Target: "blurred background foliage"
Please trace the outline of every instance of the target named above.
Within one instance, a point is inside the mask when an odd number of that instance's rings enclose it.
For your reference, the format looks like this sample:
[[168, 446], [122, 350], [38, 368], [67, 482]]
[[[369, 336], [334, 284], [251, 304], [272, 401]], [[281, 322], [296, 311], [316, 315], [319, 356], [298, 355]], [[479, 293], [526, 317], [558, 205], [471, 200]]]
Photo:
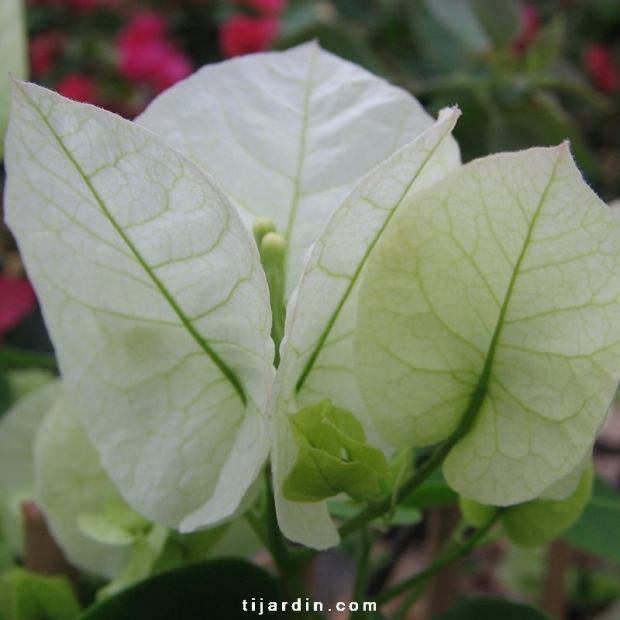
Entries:
[[131, 118], [140, 112], [152, 97], [205, 63], [272, 48], [281, 49], [316, 38], [323, 47], [357, 63], [414, 93], [433, 114], [446, 105], [458, 104], [464, 112], [456, 131], [465, 161], [493, 152], [555, 144], [568, 138], [584, 175], [605, 201], [620, 196], [620, 38], [620, 1], [608, 0], [216, 0], [29, 0], [27, 11], [32, 79], [71, 97], [95, 103]]

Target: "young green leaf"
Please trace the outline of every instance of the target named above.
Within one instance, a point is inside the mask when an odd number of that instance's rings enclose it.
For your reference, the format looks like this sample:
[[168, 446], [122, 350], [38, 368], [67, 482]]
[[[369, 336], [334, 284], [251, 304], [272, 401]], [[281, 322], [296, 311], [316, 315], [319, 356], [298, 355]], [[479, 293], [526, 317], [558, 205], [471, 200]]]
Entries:
[[205, 67], [159, 96], [136, 121], [156, 133], [215, 177], [236, 206], [249, 228], [256, 217], [270, 217], [287, 242], [286, 299], [297, 284], [306, 251], [318, 236], [332, 212], [364, 175], [432, 125], [432, 119], [409, 94], [353, 64], [324, 51], [314, 42], [284, 52], [256, 54]]
[[445, 110], [434, 125], [368, 174], [336, 210], [307, 257], [299, 286], [287, 309], [286, 330], [281, 350], [282, 356], [270, 402], [274, 438], [272, 463], [279, 524], [286, 536], [295, 541], [318, 547], [334, 546], [338, 539], [325, 504], [301, 505], [289, 502], [281, 496], [280, 485], [297, 459], [297, 451], [286, 415], [327, 397], [336, 405], [354, 413], [362, 423], [371, 445], [383, 445], [373, 428], [358, 390], [353, 372], [353, 335], [355, 329], [359, 283], [364, 269], [388, 223], [409, 195], [427, 188], [460, 165], [459, 149], [450, 135], [459, 114], [457, 110]]
[[8, 136], [6, 213], [42, 303], [70, 400], [102, 458], [103, 465], [133, 507], [151, 520], [189, 531], [227, 517], [234, 511], [264, 463], [268, 447], [264, 416], [265, 401], [272, 377], [273, 345], [270, 338], [269, 295], [254, 241], [216, 181], [149, 131], [92, 106], [73, 103], [35, 85], [17, 84], [14, 90], [14, 105]]
[[368, 264], [360, 298], [355, 361], [360, 390], [381, 435], [393, 445], [427, 445], [444, 440], [456, 431], [458, 441], [443, 464], [446, 481], [461, 494], [486, 504], [508, 505], [534, 499], [576, 467], [588, 452], [615, 391], [620, 371], [620, 226], [606, 207], [585, 184], [565, 145], [556, 148], [497, 155], [473, 162], [425, 192], [413, 195], [390, 223]]
[[80, 612], [80, 605], [76, 597], [71, 584], [66, 577], [35, 574], [22, 568], [15, 568], [0, 576], [0, 617], [7, 620], [74, 620]]
[[323, 500], [343, 492], [360, 502], [382, 494], [381, 481], [388, 477], [388, 464], [382, 451], [367, 444], [363, 426], [350, 412], [333, 406], [330, 401], [325, 400], [314, 406], [309, 406], [288, 417], [298, 450], [298, 458], [283, 483], [283, 493], [286, 500], [300, 502], [314, 502]]
[[562, 500], [547, 499], [543, 497], [508, 508], [501, 518], [503, 526], [511, 540], [521, 546], [542, 546], [547, 544], [569, 529], [580, 517], [591, 495], [594, 475], [594, 469], [591, 462], [582, 475], [576, 490], [569, 498]]

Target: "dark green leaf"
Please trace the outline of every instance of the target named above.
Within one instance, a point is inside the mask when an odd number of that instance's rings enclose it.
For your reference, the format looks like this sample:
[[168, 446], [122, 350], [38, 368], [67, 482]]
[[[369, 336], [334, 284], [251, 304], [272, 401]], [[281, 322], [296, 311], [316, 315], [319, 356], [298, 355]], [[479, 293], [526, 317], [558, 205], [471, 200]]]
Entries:
[[515, 0], [468, 0], [484, 29], [498, 48], [503, 48], [510, 47], [514, 41], [521, 33], [522, 27], [518, 6]]
[[477, 53], [490, 48], [490, 41], [483, 29], [477, 16], [468, 2], [461, 0], [424, 0], [424, 4], [437, 20], [459, 40], [467, 51], [473, 53]]
[[599, 478], [595, 478], [593, 494], [580, 519], [563, 537], [577, 547], [620, 564], [620, 538], [614, 534], [620, 530], [620, 494], [611, 486]]
[[[247, 562], [236, 560], [216, 560], [190, 566], [160, 575], [126, 590], [92, 608], [80, 616], [79, 620], [169, 620], [176, 617], [185, 620], [231, 620], [258, 617], [258, 609], [251, 613], [252, 601], [263, 601], [263, 618], [282, 618], [280, 611], [267, 611], [267, 605], [272, 601], [281, 610], [281, 594], [277, 582], [265, 571]], [[243, 611], [245, 601], [247, 611]]]
[[424, 484], [410, 495], [403, 503], [403, 505], [423, 510], [433, 507], [456, 504], [458, 501], [458, 494], [448, 486], [440, 470], [436, 470], [427, 480]]
[[435, 618], [438, 620], [551, 620], [547, 614], [540, 610], [531, 606], [498, 599], [475, 599], [461, 604], [449, 611]]
[[444, 75], [455, 71], [462, 67], [467, 57], [467, 51], [462, 42], [423, 5], [419, 3], [411, 10], [409, 18], [409, 26], [425, 65], [427, 73], [431, 75]]

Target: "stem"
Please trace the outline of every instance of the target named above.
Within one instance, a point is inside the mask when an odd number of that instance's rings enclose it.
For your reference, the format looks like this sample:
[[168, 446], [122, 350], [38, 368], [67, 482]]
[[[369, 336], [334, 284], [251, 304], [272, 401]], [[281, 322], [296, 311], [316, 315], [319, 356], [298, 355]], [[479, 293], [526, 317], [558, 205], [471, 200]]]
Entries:
[[265, 548], [269, 549], [269, 542], [265, 530], [264, 525], [251, 509], [245, 512], [244, 517], [260, 541], [265, 547]]
[[393, 505], [401, 502], [420, 486], [441, 464], [454, 445], [462, 436], [458, 428], [457, 431], [436, 449], [428, 460], [399, 488], [395, 498], [391, 495], [371, 504], [365, 509], [344, 523], [338, 530], [342, 540], [373, 519], [386, 513]]
[[371, 545], [370, 534], [366, 526], [359, 531], [360, 537], [359, 551], [356, 560], [356, 572], [353, 593], [353, 600], [359, 604], [359, 610], [356, 612], [352, 612], [351, 617], [360, 620], [366, 617], [363, 607], [366, 595], [366, 587], [369, 568]]
[[566, 574], [567, 570], [570, 566], [571, 552], [570, 546], [562, 540], [554, 540], [547, 549], [546, 572], [544, 584], [544, 595], [541, 608], [546, 611], [554, 618], [564, 618], [566, 614], [567, 601], [566, 600]]
[[[425, 605], [426, 615], [431, 618], [438, 616], [447, 611], [456, 603], [459, 586], [459, 578], [458, 563], [454, 562], [437, 573], [430, 579], [425, 594]], [[458, 530], [455, 529], [460, 520], [459, 508], [455, 505], [436, 507], [428, 515], [428, 527], [427, 558], [432, 559], [439, 557], [446, 549], [450, 542], [458, 540]]]
[[492, 526], [496, 523], [503, 511], [499, 510], [480, 528], [472, 535], [460, 546], [455, 549], [447, 549], [430, 565], [426, 569], [380, 594], [375, 599], [378, 605], [382, 605], [409, 589], [414, 588], [419, 588], [422, 586], [439, 571], [453, 562], [465, 556], [479, 546]]
[[[277, 520], [271, 473], [270, 468], [265, 468], [266, 490], [266, 506], [265, 510], [266, 524], [266, 543], [274, 561], [278, 568], [281, 580], [284, 587], [284, 598], [291, 600], [298, 598], [305, 599], [305, 593], [301, 584], [300, 570], [301, 565], [291, 557], [283, 536], [279, 528]], [[317, 620], [323, 620], [323, 615], [311, 608], [309, 615]], [[301, 617], [295, 612], [295, 617]]]
[[39, 352], [35, 352], [6, 346], [0, 347], [0, 364], [5, 363], [11, 366], [27, 366], [53, 370], [57, 370], [57, 365], [55, 357], [53, 354]]

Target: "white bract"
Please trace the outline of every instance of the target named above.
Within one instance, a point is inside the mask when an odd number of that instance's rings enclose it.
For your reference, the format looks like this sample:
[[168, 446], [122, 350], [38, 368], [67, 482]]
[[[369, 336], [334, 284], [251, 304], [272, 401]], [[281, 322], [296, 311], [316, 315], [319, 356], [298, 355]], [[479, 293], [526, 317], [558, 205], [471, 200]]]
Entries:
[[[283, 53], [261, 54], [207, 67], [160, 96], [134, 124], [91, 106], [76, 104], [33, 85], [17, 84], [7, 144], [7, 216], [43, 305], [46, 321], [57, 351], [66, 392], [106, 470], [128, 504], [150, 520], [189, 532], [232, 516], [270, 454], [279, 523], [288, 538], [321, 549], [339, 542], [324, 501], [304, 503], [284, 499], [281, 486], [297, 460], [298, 448], [287, 416], [327, 400], [346, 412], [339, 416], [354, 436], [345, 440], [355, 447], [366, 437], [371, 445], [427, 443], [448, 433], [456, 424], [460, 408], [425, 424], [421, 441], [407, 427], [400, 436], [391, 420], [406, 413], [389, 410], [387, 388], [404, 376], [390, 358], [390, 343], [409, 339], [406, 308], [383, 323], [377, 319], [367, 291], [379, 281], [387, 245], [400, 242], [392, 220], [403, 211], [404, 231], [414, 227], [419, 201], [430, 209], [437, 192], [438, 235], [474, 251], [490, 242], [472, 235], [466, 216], [471, 202], [487, 197], [472, 193], [460, 214], [444, 215], [445, 189], [466, 178], [475, 189], [490, 179], [498, 222], [489, 220], [489, 235], [508, 244], [481, 289], [499, 300], [511, 281], [512, 250], [528, 240], [527, 209], [509, 201], [515, 192], [534, 192], [549, 179], [545, 166], [524, 169], [530, 154], [519, 155], [498, 177], [460, 168], [458, 148], [450, 134], [459, 112], [445, 109], [435, 123], [407, 93], [309, 44]], [[584, 377], [579, 403], [602, 389], [597, 406], [589, 408], [575, 428], [590, 433], [552, 474], [540, 474], [547, 487], [578, 463], [604, 413], [611, 377], [620, 374], [619, 354], [618, 293], [618, 224], [590, 192], [569, 162], [561, 175], [587, 204], [572, 199], [566, 211], [558, 203], [543, 219], [558, 215], [558, 236], [583, 224], [585, 232], [544, 252], [541, 258], [558, 267], [570, 298], [572, 265], [585, 257], [590, 287], [577, 286], [574, 303], [606, 308], [591, 328], [582, 316], [583, 335], [572, 339], [585, 374], [609, 363], [591, 382]], [[279, 366], [275, 371], [268, 284], [249, 228], [256, 217], [270, 217], [287, 242], [285, 265], [287, 312]], [[437, 282], [436, 293], [456, 313], [455, 294], [465, 313], [463, 322], [481, 321], [480, 333], [466, 331], [475, 352], [498, 318], [463, 291], [470, 280], [477, 286], [475, 269], [463, 273]], [[385, 344], [386, 368], [376, 389], [365, 385], [377, 351], [367, 351], [370, 328]], [[412, 272], [430, 274], [453, 266], [443, 256], [413, 256]], [[427, 348], [441, 374], [460, 354], [458, 337], [456, 354], [439, 342], [437, 351]], [[479, 360], [474, 358], [452, 376], [457, 387], [473, 388]], [[542, 284], [527, 294], [542, 296], [537, 305], [552, 310], [559, 290]], [[543, 395], [536, 382], [529, 398], [547, 401], [566, 385], [556, 379]], [[470, 459], [468, 471], [489, 459], [459, 445], [455, 459]], [[362, 291], [362, 340], [355, 341], [359, 294], [369, 263], [373, 271]], [[450, 383], [445, 396], [460, 406], [468, 397]], [[568, 437], [574, 430], [553, 412], [554, 429]], [[558, 318], [558, 339], [577, 327]], [[529, 492], [518, 477], [511, 502]], [[524, 480], [542, 464], [522, 461]], [[354, 356], [362, 377], [362, 395], [355, 377]], [[363, 424], [364, 433], [345, 415], [348, 410]], [[389, 310], [392, 299], [374, 300]], [[444, 387], [428, 388], [440, 399]], [[475, 226], [482, 228], [481, 216], [473, 214]], [[375, 453], [358, 448], [372, 461]]]

